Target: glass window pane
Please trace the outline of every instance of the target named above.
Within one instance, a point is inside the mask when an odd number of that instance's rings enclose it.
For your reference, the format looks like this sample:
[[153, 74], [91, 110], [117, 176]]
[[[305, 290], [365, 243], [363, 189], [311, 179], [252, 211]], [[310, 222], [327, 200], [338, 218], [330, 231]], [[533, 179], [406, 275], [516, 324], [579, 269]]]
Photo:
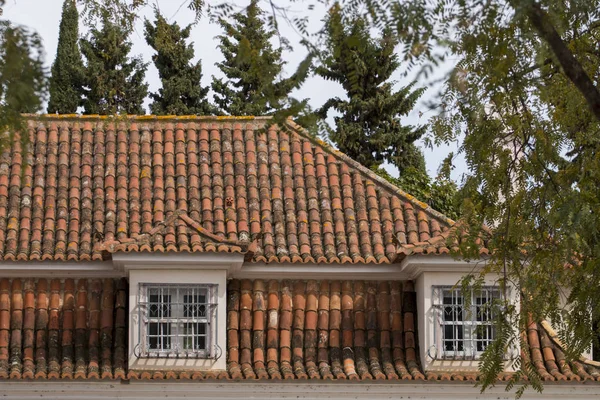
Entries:
[[445, 325], [444, 328], [444, 339], [449, 340], [455, 339], [454, 338], [454, 325]]
[[171, 296], [167, 294], [162, 294], [154, 293], [149, 295], [149, 306], [148, 304], [150, 318], [167, 318], [171, 316]]
[[147, 306], [140, 309], [145, 312], [146, 330], [146, 351], [163, 356], [177, 355], [186, 356], [190, 353], [207, 354], [210, 341], [209, 316], [208, 308], [209, 290], [206, 286], [178, 285], [156, 285], [147, 287]]
[[148, 343], [149, 349], [154, 350], [167, 350], [171, 348], [171, 328], [170, 324], [166, 323], [152, 323], [152, 322], [148, 324]]
[[448, 357], [465, 356], [467, 350], [475, 356], [485, 350], [492, 342], [496, 335], [495, 327], [493, 323], [495, 300], [500, 298], [500, 292], [495, 288], [485, 287], [478, 291], [474, 291], [469, 294], [471, 301], [468, 310], [466, 307], [462, 289], [446, 288], [441, 288], [437, 298], [440, 315], [439, 324], [440, 322], [441, 346]]
[[195, 343], [196, 349], [200, 350], [201, 349], [206, 349], [206, 337], [204, 336], [199, 336], [195, 338]]
[[184, 297], [184, 317], [191, 318], [201, 318], [206, 317], [206, 294], [187, 294], [182, 297]]
[[193, 350], [197, 351], [206, 349], [206, 336], [207, 328], [206, 323], [186, 323], [184, 326], [184, 349], [189, 350]]

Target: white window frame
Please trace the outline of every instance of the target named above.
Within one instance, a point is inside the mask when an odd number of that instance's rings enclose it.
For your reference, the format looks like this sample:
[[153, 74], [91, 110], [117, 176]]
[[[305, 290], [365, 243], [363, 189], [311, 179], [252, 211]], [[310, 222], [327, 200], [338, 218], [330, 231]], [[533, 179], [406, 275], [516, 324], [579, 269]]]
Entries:
[[[137, 358], [149, 358], [212, 359], [216, 357], [215, 334], [214, 327], [218, 326], [217, 300], [218, 296], [218, 285], [214, 284], [145, 283], [139, 283], [139, 292], [138, 314], [139, 322], [139, 342], [136, 346]], [[185, 296], [204, 296], [204, 303], [185, 303]], [[194, 329], [199, 329], [201, 325], [205, 325], [204, 333], [194, 332]], [[204, 337], [204, 346], [196, 346], [196, 340], [200, 341]], [[157, 324], [157, 331], [154, 335], [150, 324]], [[155, 346], [151, 346], [152, 338], [156, 338]], [[192, 330], [192, 335], [185, 331]], [[191, 339], [192, 347], [188, 347]], [[168, 302], [163, 302], [168, 297]]]
[[[435, 346], [439, 358], [449, 360], [478, 360], [486, 347], [477, 348], [478, 343], [489, 345], [495, 338], [496, 330], [492, 308], [488, 308], [478, 310], [478, 306], [501, 299], [501, 293], [499, 288], [494, 286], [483, 286], [477, 289], [471, 289], [469, 293], [471, 299], [469, 308], [465, 307], [464, 294], [460, 286], [433, 286], [433, 306], [435, 318], [434, 337]], [[452, 337], [448, 339], [444, 336], [448, 327], [454, 327]], [[445, 349], [448, 341], [455, 341], [454, 349]], [[484, 319], [478, 320], [478, 311], [487, 313]], [[448, 311], [453, 319], [457, 314], [462, 317], [455, 320], [447, 320]], [[478, 338], [477, 334], [478, 330], [485, 333], [486, 337]], [[451, 300], [448, 304], [444, 302], [444, 298]], [[459, 337], [459, 332], [462, 332], [462, 338]], [[452, 312], [452, 307], [457, 310]], [[462, 343], [462, 348], [458, 345]]]

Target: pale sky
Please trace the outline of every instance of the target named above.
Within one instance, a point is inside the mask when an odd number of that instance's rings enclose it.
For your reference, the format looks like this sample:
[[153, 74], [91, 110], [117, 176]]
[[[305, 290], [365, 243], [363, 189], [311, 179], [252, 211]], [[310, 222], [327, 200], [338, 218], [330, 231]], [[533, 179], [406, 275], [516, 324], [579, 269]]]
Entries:
[[[3, 16], [12, 22], [21, 24], [36, 30], [42, 38], [46, 54], [45, 64], [50, 68], [56, 53], [59, 26], [63, 0], [7, 0]], [[190, 38], [194, 43], [196, 59], [202, 59], [203, 74], [202, 86], [209, 85], [213, 75], [218, 77], [222, 76], [215, 63], [221, 61], [222, 57], [215, 37], [222, 33], [219, 26], [210, 22], [208, 18], [204, 18], [193, 28]], [[309, 78], [294, 95], [298, 98], [308, 98], [312, 108], [318, 108], [329, 98], [336, 96], [344, 97], [343, 90], [340, 85], [313, 76]], [[156, 91], [160, 86], [158, 73], [151, 61], [153, 50], [146, 44], [143, 33], [143, 18], [139, 18], [131, 39], [133, 43], [132, 55], [142, 54], [143, 60], [150, 63], [146, 75], [150, 92]], [[187, 0], [153, 0], [148, 3], [157, 4], [163, 15], [171, 21], [176, 21], [182, 26], [192, 22], [194, 15], [187, 7]], [[306, 51], [299, 43], [300, 35], [287, 25], [282, 24], [281, 33], [292, 43], [293, 51], [284, 52], [283, 57], [287, 64], [285, 68], [286, 77], [294, 72], [298, 64], [306, 55]], [[307, 10], [307, 2], [290, 3], [292, 15], [304, 15], [308, 12], [310, 17], [309, 31], [314, 32], [321, 28], [324, 9], [317, 7], [312, 11]], [[432, 112], [426, 112], [425, 101], [433, 96], [437, 89], [429, 88], [413, 111], [403, 122], [416, 125], [426, 123]], [[456, 146], [424, 149], [428, 170], [431, 176], [435, 176], [440, 163], [449, 152], [456, 150]], [[457, 166], [452, 175], [455, 180], [460, 180], [462, 175], [466, 170], [464, 159], [460, 156], [455, 162]], [[408, 84], [409, 80], [400, 76], [400, 67], [397, 76], [393, 77], [399, 86]], [[142, 16], [153, 19], [153, 8], [148, 6], [142, 11]], [[241, 8], [247, 5], [248, 1], [235, 0], [231, 1]], [[398, 175], [392, 166], [385, 167], [393, 174]], [[80, 19], [80, 33], [85, 31]], [[420, 86], [426, 86], [428, 82], [423, 82]], [[424, 111], [425, 115], [420, 117], [419, 113]], [[148, 100], [145, 108], [148, 113]]]

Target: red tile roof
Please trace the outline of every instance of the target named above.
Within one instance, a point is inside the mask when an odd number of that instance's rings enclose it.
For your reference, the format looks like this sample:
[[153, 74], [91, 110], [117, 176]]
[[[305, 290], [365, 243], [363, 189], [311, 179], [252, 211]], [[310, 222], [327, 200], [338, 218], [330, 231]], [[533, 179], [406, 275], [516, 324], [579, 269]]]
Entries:
[[322, 281], [245, 281], [230, 281], [228, 289], [227, 353], [228, 371], [232, 378], [261, 379], [348, 379], [353, 380], [378, 379], [424, 379], [417, 358], [417, 340], [415, 330], [416, 298], [412, 284], [408, 282]]
[[568, 363], [565, 354], [557, 341], [551, 337], [555, 334], [550, 326], [547, 322], [543, 321], [539, 324], [530, 320], [526, 335], [526, 341], [529, 345], [529, 352], [525, 351], [522, 355], [525, 360], [530, 360], [536, 370], [544, 381], [589, 380], [600, 380], [600, 369], [588, 362], [578, 360]]
[[332, 263], [390, 263], [410, 253], [447, 253], [446, 237], [453, 222], [325, 144], [312, 138], [292, 122], [281, 128], [272, 125], [264, 132], [266, 118], [136, 117], [114, 119], [91, 116], [78, 117], [48, 116], [29, 118], [30, 146], [24, 152], [16, 141], [0, 158], [0, 260], [100, 260], [117, 251], [222, 251], [246, 253], [255, 262]]
[[[418, 358], [419, 343], [416, 331], [416, 299], [411, 282], [331, 281], [231, 281], [228, 286], [227, 322], [226, 371], [172, 370], [144, 371], [127, 369], [127, 354], [128, 284], [126, 280], [100, 279], [81, 280], [9, 279], [0, 279], [0, 379], [179, 379], [270, 379], [377, 380], [474, 381], [479, 378], [476, 372], [444, 372], [422, 371]], [[600, 381], [600, 369], [588, 360], [567, 362], [561, 347], [547, 323], [531, 323], [524, 337], [523, 359], [530, 359], [544, 381]], [[509, 380], [511, 373], [499, 375], [498, 380]]]
[[5, 278], [0, 280], [0, 379], [50, 379], [125, 378], [127, 346], [127, 282], [123, 280], [75, 280], [17, 279], [9, 280]]

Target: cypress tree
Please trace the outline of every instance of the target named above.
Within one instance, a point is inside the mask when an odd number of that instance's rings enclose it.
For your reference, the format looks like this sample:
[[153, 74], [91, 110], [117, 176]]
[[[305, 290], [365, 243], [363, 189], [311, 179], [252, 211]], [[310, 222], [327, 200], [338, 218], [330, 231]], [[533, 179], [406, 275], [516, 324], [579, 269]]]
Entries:
[[86, 114], [98, 114], [105, 115], [118, 113], [137, 114], [145, 114], [142, 105], [148, 91], [148, 86], [144, 81], [147, 64], [143, 63], [140, 57], [129, 57], [132, 45], [128, 39], [129, 31], [111, 21], [107, 16], [103, 16], [101, 29], [91, 29], [89, 38], [81, 41], [82, 52], [87, 62], [85, 70], [86, 82], [85, 98], [83, 103]]
[[78, 23], [79, 14], [76, 7], [75, 0], [64, 0], [62, 14], [59, 31], [59, 37], [56, 57], [51, 69], [52, 75], [49, 82], [50, 83], [49, 90], [50, 97], [48, 105], [48, 113], [59, 113], [64, 114], [75, 113], [80, 104], [82, 92], [83, 78], [83, 64], [81, 54], [78, 43], [79, 38]]
[[258, 5], [258, 0], [252, 0], [244, 12], [240, 12], [233, 15], [233, 24], [221, 19], [220, 23], [226, 33], [218, 37], [221, 50], [225, 60], [217, 65], [225, 76], [225, 80], [213, 78], [212, 88], [215, 93], [215, 101], [224, 113], [231, 115], [264, 115], [273, 113], [279, 110], [290, 101], [289, 94], [294, 88], [298, 87], [307, 75], [308, 68], [303, 69], [290, 78], [277, 80], [281, 73], [284, 63], [281, 59], [282, 48], [274, 49], [270, 41], [276, 32], [265, 29], [265, 23], [262, 18], [263, 12]]
[[191, 115], [195, 114], [208, 115], [216, 113], [216, 108], [210, 104], [207, 98], [209, 87], [201, 87], [202, 70], [201, 62], [190, 63], [194, 56], [193, 45], [185, 42], [190, 37], [191, 25], [181, 29], [177, 23], [169, 24], [163, 16], [157, 10], [154, 23], [145, 20], [145, 37], [148, 44], [157, 52], [152, 58], [161, 79], [162, 86], [157, 93], [149, 94], [153, 101], [150, 105], [151, 114], [160, 115]]
[[341, 151], [367, 167], [376, 168], [384, 162], [392, 163], [400, 170], [400, 174], [410, 166], [426, 174], [424, 159], [421, 150], [413, 143], [425, 133], [425, 127], [417, 127], [403, 124], [398, 120], [409, 113], [422, 93], [423, 89], [413, 90], [413, 84], [401, 88], [397, 91], [393, 91], [393, 83], [390, 78], [400, 65], [395, 50], [398, 42], [388, 30], [384, 31], [381, 38], [373, 38], [364, 20], [357, 16], [348, 23], [342, 21], [339, 8], [333, 7], [326, 23], [326, 28], [324, 32], [326, 44], [321, 65], [316, 68], [316, 74], [326, 79], [340, 83], [346, 92], [347, 99], [335, 98], [330, 99], [316, 112], [325, 118], [329, 110], [334, 109], [342, 115], [334, 117], [336, 127], [329, 132], [330, 138]]

